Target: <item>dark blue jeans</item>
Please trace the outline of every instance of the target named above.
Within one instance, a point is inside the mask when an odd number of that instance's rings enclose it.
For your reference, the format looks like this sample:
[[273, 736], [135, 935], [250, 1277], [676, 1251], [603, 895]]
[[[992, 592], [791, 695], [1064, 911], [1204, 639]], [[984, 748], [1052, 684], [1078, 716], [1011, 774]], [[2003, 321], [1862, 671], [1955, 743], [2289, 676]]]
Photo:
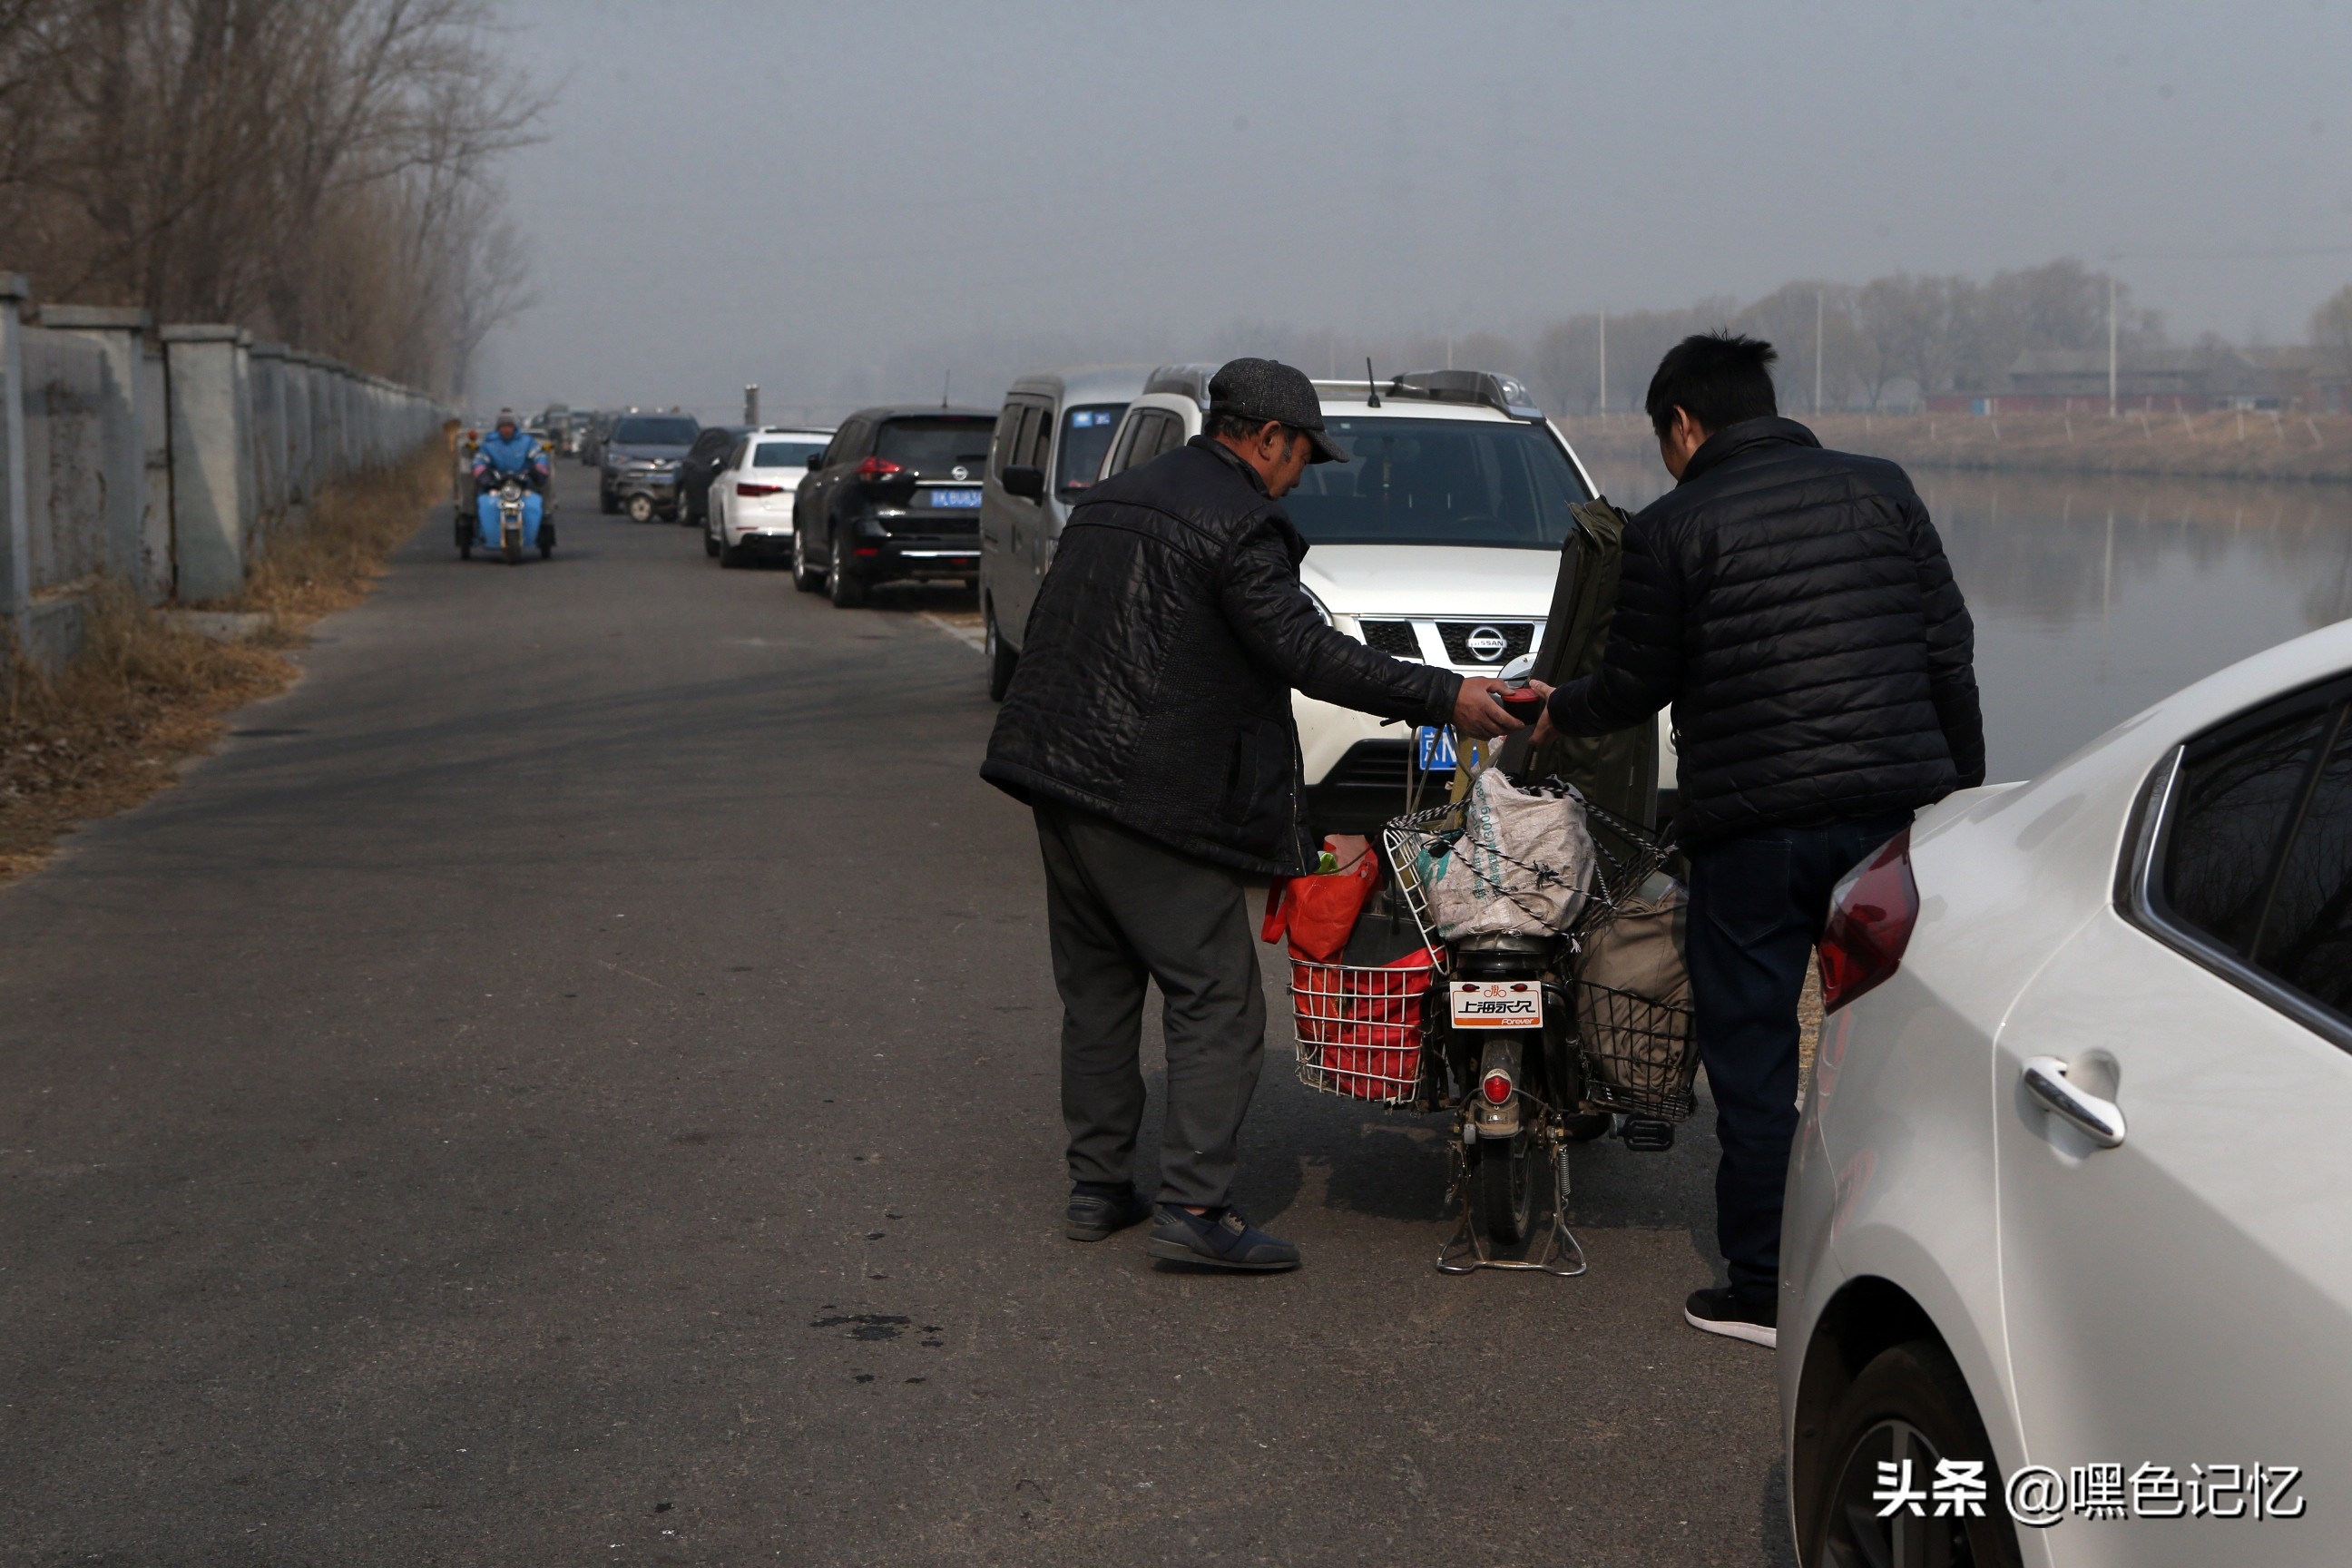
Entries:
[[1842, 876], [1909, 823], [1909, 812], [1797, 827], [1769, 828], [1708, 844], [1692, 852], [1687, 947], [1698, 1046], [1718, 1115], [1717, 1235], [1733, 1289], [1744, 1299], [1769, 1303], [1776, 1294], [1784, 1191], [1798, 1110], [1800, 1005], [1809, 960], [1825, 924], [1831, 890]]

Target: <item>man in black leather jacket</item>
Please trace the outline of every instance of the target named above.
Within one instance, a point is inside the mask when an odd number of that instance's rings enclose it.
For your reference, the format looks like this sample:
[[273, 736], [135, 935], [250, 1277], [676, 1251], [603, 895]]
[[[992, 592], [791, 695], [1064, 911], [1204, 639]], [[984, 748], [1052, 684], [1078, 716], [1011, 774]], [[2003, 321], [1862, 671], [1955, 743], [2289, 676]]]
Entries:
[[1297, 578], [1307, 546], [1277, 502], [1310, 464], [1347, 457], [1324, 432], [1318, 397], [1304, 373], [1266, 360], [1236, 359], [1213, 377], [1207, 432], [1183, 446], [1094, 487], [1066, 525], [1022, 639], [1022, 650], [982, 774], [1034, 809], [1044, 858], [1054, 968], [1064, 1006], [1062, 1095], [1073, 1187], [1065, 1234], [1097, 1241], [1146, 1216], [1130, 1178], [1146, 1093], [1138, 1058], [1147, 979], [1162, 993], [1168, 1095], [1152, 1256], [1245, 1270], [1296, 1268], [1298, 1249], [1248, 1225], [1229, 1203], [1240, 1128], [1259, 1074], [1266, 1016], [1243, 879], [1301, 873], [1315, 852], [1302, 812], [1291, 689], [1341, 706], [1489, 737], [1517, 727], [1490, 697], [1501, 683], [1391, 658], [1334, 630]]
[[1649, 389], [1646, 406], [1676, 488], [1634, 518], [1625, 533], [1622, 582], [1601, 667], [1553, 692], [1535, 737], [1616, 731], [1673, 703], [1680, 804], [1675, 831], [1690, 859], [1688, 946], [1697, 1041], [1718, 1111], [1717, 1233], [1731, 1287], [1694, 1293], [1685, 1311], [1692, 1326], [1766, 1345], [1775, 1343], [1780, 1208], [1796, 1114], [1800, 995], [1836, 880], [1908, 824], [1916, 808], [1984, 780], [1984, 741], [1972, 662], [1972, 624], [1933, 525], [1903, 470], [1888, 461], [1823, 450], [1809, 429], [1777, 416], [1769, 343], [1708, 333], [1687, 339], [1665, 355]]

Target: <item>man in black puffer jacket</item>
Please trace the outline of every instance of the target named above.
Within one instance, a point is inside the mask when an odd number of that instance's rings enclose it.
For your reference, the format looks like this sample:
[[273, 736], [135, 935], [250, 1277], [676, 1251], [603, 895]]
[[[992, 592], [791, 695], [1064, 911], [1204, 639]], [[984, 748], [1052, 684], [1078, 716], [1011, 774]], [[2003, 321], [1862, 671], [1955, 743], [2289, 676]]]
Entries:
[[1645, 404], [1676, 486], [1627, 528], [1620, 592], [1601, 668], [1554, 691], [1536, 736], [1613, 732], [1672, 704], [1681, 804], [1675, 824], [1691, 865], [1688, 948], [1698, 1044], [1719, 1113], [1718, 1238], [1729, 1267], [1730, 1289], [1696, 1292], [1685, 1313], [1693, 1326], [1769, 1345], [1774, 1342], [1781, 1201], [1796, 1115], [1800, 994], [1836, 879], [1907, 825], [1916, 808], [1984, 781], [1984, 740], [1972, 663], [1972, 624], [1933, 525], [1903, 470], [1890, 462], [1824, 450], [1805, 426], [1777, 416], [1769, 343], [1713, 333], [1688, 338], [1664, 356]]
[[1034, 809], [1046, 875], [1052, 961], [1064, 1007], [1062, 1086], [1073, 1189], [1065, 1234], [1096, 1241], [1145, 1216], [1130, 1177], [1146, 1092], [1138, 1059], [1147, 978], [1161, 988], [1169, 1088], [1152, 1256], [1252, 1270], [1297, 1267], [1297, 1249], [1249, 1226], [1228, 1202], [1240, 1127], [1259, 1075], [1265, 1015], [1242, 878], [1295, 874], [1309, 868], [1289, 693], [1487, 738], [1518, 727], [1490, 697], [1503, 683], [1391, 658], [1332, 629], [1301, 585], [1297, 569], [1307, 548], [1277, 503], [1311, 462], [1346, 459], [1324, 431], [1318, 397], [1303, 372], [1262, 359], [1227, 363], [1212, 380], [1206, 434], [1091, 489], [1066, 526], [1025, 627], [1021, 656], [981, 772]]

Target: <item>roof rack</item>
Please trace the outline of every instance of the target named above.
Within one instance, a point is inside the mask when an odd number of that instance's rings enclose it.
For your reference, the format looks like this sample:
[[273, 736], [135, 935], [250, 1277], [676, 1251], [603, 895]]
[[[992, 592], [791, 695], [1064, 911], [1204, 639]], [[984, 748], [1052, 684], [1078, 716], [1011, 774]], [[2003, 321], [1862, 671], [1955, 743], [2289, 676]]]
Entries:
[[1488, 406], [1515, 418], [1540, 422], [1545, 416], [1528, 391], [1516, 377], [1463, 368], [1403, 373], [1393, 376], [1382, 390], [1383, 396]]
[[1217, 363], [1190, 363], [1164, 364], [1154, 369], [1147, 378], [1143, 389], [1144, 394], [1171, 394], [1190, 396], [1204, 410], [1209, 406], [1208, 383], [1221, 366]]

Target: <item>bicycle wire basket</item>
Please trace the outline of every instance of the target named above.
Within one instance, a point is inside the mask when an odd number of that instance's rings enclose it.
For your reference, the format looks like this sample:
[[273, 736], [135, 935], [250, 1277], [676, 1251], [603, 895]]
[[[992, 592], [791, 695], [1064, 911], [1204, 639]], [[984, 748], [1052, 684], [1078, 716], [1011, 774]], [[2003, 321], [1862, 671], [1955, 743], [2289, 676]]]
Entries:
[[[1664, 1002], [1578, 978], [1572, 982], [1577, 1046], [1583, 1063], [1586, 1103], [1642, 1120], [1685, 1121], [1696, 1110], [1695, 1080], [1698, 1064], [1693, 1036], [1694, 1010], [1686, 1004]], [[1582, 802], [1596, 849], [1592, 884], [1576, 917], [1556, 931], [1580, 956], [1587, 940], [1622, 913], [1629, 900], [1672, 854], [1671, 847], [1650, 831], [1588, 802]], [[1463, 801], [1392, 818], [1383, 830], [1383, 844], [1400, 896], [1435, 956], [1446, 953], [1417, 870], [1428, 851], [1441, 845], [1449, 850], [1465, 828]], [[1572, 787], [1554, 779], [1545, 783], [1572, 794]]]
[[[1582, 806], [1596, 850], [1591, 883], [1577, 915], [1554, 931], [1580, 948], [1582, 937], [1615, 918], [1622, 902], [1664, 863], [1673, 849], [1646, 829], [1586, 801], [1573, 786], [1554, 778], [1538, 784], [1574, 796]], [[1426, 854], [1441, 846], [1448, 852], [1466, 830], [1466, 802], [1458, 801], [1391, 818], [1381, 832], [1387, 862], [1401, 898], [1412, 915], [1433, 953], [1444, 953], [1445, 942], [1436, 927], [1417, 868]]]
[[1423, 960], [1381, 966], [1318, 962], [1292, 955], [1290, 992], [1297, 1040], [1298, 1077], [1307, 1087], [1357, 1100], [1391, 1106], [1408, 1105], [1421, 1100], [1426, 999], [1435, 974], [1431, 953], [1410, 955]]
[[1687, 1005], [1664, 1003], [1589, 981], [1578, 980], [1574, 985], [1577, 1039], [1584, 1063], [1585, 1098], [1590, 1104], [1639, 1119], [1675, 1121], [1687, 1120], [1696, 1110], [1695, 1079], [1698, 1065], [1693, 1037], [1693, 1009]]

